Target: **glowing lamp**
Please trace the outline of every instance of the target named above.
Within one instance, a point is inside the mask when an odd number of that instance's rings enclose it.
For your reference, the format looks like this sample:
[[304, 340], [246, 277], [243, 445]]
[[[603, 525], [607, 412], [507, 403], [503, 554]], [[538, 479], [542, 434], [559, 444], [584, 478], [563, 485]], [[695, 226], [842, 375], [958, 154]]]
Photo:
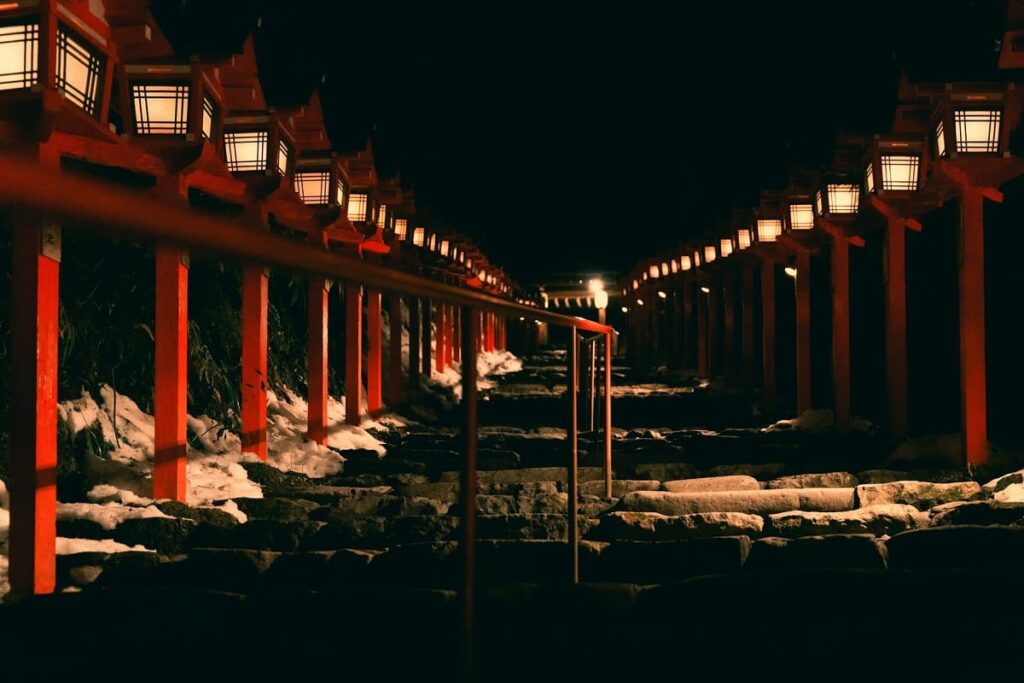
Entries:
[[602, 310], [607, 308], [609, 299], [608, 294], [604, 289], [594, 292], [594, 305], [597, 309]]
[[659, 298], [664, 299], [668, 298], [666, 292], [662, 291], [658, 291], [658, 294]]
[[[349, 221], [356, 223], [364, 223], [369, 222], [370, 213], [369, 196], [367, 192], [351, 192], [348, 198], [348, 205], [346, 214]], [[433, 250], [433, 241], [430, 247]], [[435, 237], [431, 235], [431, 241]]]
[[733, 242], [731, 238], [721, 238], [719, 244], [719, 252], [723, 258], [730, 256], [733, 252]]
[[648, 273], [651, 279], [656, 279], [660, 277], [660, 269], [657, 264], [653, 264], [649, 266]]
[[670, 269], [672, 274], [678, 273], [679, 269], [679, 264], [678, 259], [672, 259], [670, 262]]
[[391, 225], [392, 213], [386, 204], [382, 204], [378, 207], [377, 214], [377, 219], [376, 223], [378, 228], [383, 231], [389, 230], [392, 226]]
[[331, 173], [326, 170], [317, 170], [315, 171], [300, 171], [295, 173], [293, 181], [293, 189], [303, 203], [311, 205], [327, 205], [330, 200]]
[[598, 278], [593, 278], [588, 281], [588, 289], [591, 293], [595, 293], [599, 291], [604, 291], [605, 287], [603, 281]]
[[769, 243], [777, 241], [782, 232], [782, 221], [778, 219], [757, 219], [756, 224], [757, 238], [759, 243]]
[[717, 252], [716, 247], [712, 244], [705, 246], [703, 251], [704, 259], [705, 264], [709, 264], [715, 261], [717, 257]]
[[814, 229], [814, 210], [811, 203], [801, 199], [797, 199], [788, 203], [787, 212], [787, 228], [791, 231], [802, 231]]
[[396, 219], [394, 225], [394, 232], [397, 239], [402, 241], [406, 240], [408, 231], [408, 223], [407, 219]]
[[710, 294], [710, 288], [706, 286], [700, 286], [700, 291], [705, 294]]
[[692, 263], [694, 268], [700, 268], [702, 261], [700, 250], [693, 252], [692, 257]]
[[861, 186], [857, 178], [835, 175], [825, 176], [815, 194], [815, 207], [817, 215], [828, 217], [837, 215], [844, 216], [854, 216], [860, 211]]
[[644, 306], [644, 301], [641, 299], [637, 299], [637, 301], [636, 302], [638, 306]]
[[795, 279], [797, 276], [797, 268], [788, 266], [784, 268], [785, 274], [790, 277]]
[[639, 288], [639, 282], [637, 279], [633, 279], [632, 284], [632, 289], [635, 290]]
[[624, 306], [621, 307], [621, 312], [625, 314], [627, 314], [629, 310], [628, 307]]
[[933, 116], [933, 133], [937, 158], [954, 158], [965, 155], [998, 155], [1006, 151], [1009, 131], [1003, 120], [1006, 102], [1006, 86], [974, 86], [957, 84], [949, 85]]
[[450, 241], [447, 239], [441, 239], [439, 246], [439, 253], [443, 256], [448, 257], [450, 249]]
[[58, 28], [57, 41], [57, 89], [69, 100], [80, 107], [87, 113], [94, 117], [98, 115], [101, 84], [105, 60], [105, 56], [88, 42], [62, 25]]
[[680, 267], [682, 271], [689, 271], [692, 266], [691, 257], [687, 255], [684, 255], [679, 258], [680, 263]]
[[425, 233], [425, 228], [421, 227], [415, 227], [412, 234], [412, 241], [414, 246], [420, 247], [424, 247]]
[[[188, 131], [188, 114], [190, 94], [190, 83], [134, 82], [129, 87], [135, 135], [185, 135]], [[208, 139], [212, 136], [214, 109], [214, 105], [207, 96], [204, 100], [204, 133]], [[209, 121], [206, 120], [207, 104], [209, 108]]]
[[661, 275], [666, 277], [669, 273], [669, 267], [668, 262], [662, 262], [661, 267]]
[[752, 231], [747, 228], [739, 228], [736, 233], [736, 244], [738, 249], [741, 250], [749, 248], [752, 244]]

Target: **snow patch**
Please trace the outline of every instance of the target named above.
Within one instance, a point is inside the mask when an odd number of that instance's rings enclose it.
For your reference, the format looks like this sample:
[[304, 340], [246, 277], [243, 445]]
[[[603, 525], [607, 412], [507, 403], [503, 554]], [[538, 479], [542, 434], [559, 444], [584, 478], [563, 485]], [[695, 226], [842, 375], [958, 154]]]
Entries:
[[[766, 432], [799, 431], [816, 434], [831, 432], [835, 430], [835, 423], [834, 412], [830, 409], [808, 409], [796, 418], [779, 420], [761, 431]], [[855, 417], [850, 419], [850, 431], [869, 431], [874, 427], [872, 422]]]
[[107, 503], [112, 502], [144, 507], [152, 505], [155, 501], [150, 498], [139, 496], [131, 491], [118, 488], [108, 484], [101, 484], [93, 487], [86, 495], [89, 500], [94, 503]]
[[993, 495], [994, 500], [1005, 503], [1024, 503], [1024, 484], [1019, 483], [1012, 484], [999, 491], [995, 492]]
[[141, 508], [124, 505], [119, 503], [110, 502], [105, 504], [87, 503], [57, 503], [57, 522], [80, 519], [88, 520], [98, 524], [106, 530], [112, 530], [127, 519], [155, 518], [166, 518], [170, 517], [154, 506]]
[[130, 546], [108, 539], [99, 540], [57, 537], [56, 542], [56, 555], [67, 555], [90, 552], [103, 553], [136, 552], [156, 552], [141, 545]]

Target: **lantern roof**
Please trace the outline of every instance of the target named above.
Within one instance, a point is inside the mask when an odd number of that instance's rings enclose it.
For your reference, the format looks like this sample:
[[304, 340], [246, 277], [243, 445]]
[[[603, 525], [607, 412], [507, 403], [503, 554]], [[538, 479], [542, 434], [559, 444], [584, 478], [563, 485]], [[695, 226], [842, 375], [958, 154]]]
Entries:
[[315, 90], [311, 93], [308, 103], [297, 107], [283, 108], [278, 109], [279, 117], [287, 119], [294, 133], [294, 140], [297, 154], [301, 155], [306, 154], [320, 153], [328, 156], [332, 153], [332, 145], [326, 129], [324, 116], [319, 92]]
[[375, 187], [380, 183], [376, 172], [371, 139], [367, 138], [362, 149], [351, 153], [340, 155], [343, 164], [347, 170], [350, 181], [354, 187]]

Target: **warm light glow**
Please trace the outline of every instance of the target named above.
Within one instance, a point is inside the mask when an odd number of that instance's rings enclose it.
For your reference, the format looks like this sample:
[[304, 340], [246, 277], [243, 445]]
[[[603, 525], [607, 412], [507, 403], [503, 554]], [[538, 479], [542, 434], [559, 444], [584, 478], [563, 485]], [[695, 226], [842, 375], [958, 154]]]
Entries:
[[395, 219], [394, 229], [395, 235], [398, 240], [405, 240], [406, 238], [408, 228], [407, 223], [407, 219]]
[[287, 175], [289, 161], [291, 154], [291, 149], [287, 142], [280, 139], [277, 160], [277, 172], [282, 175]]
[[790, 230], [811, 230], [814, 226], [814, 214], [811, 204], [790, 204], [789, 209]]
[[648, 274], [647, 272], [643, 272], [642, 275], [642, 280], [645, 281], [648, 279]]
[[28, 88], [36, 84], [38, 80], [38, 64], [37, 57], [39, 37], [39, 24], [0, 26], [0, 90]]
[[593, 301], [594, 299], [594, 306], [598, 309], [602, 310], [607, 308], [609, 298], [607, 292], [603, 290], [599, 290], [594, 293]]
[[649, 268], [649, 276], [655, 279], [660, 277], [660, 273], [658, 265], [652, 264]]
[[715, 247], [712, 245], [706, 245], [704, 248], [704, 263], [710, 263], [715, 261], [717, 257], [717, 253]]
[[342, 181], [338, 180], [336, 187], [336, 193], [335, 198], [336, 204], [340, 207], [344, 206], [345, 202], [346, 187]]
[[329, 198], [330, 176], [329, 171], [306, 171], [295, 174], [293, 185], [296, 193], [303, 203], [311, 205], [327, 205]]
[[691, 261], [691, 257], [687, 255], [680, 256], [680, 267], [682, 271], [687, 271], [691, 269], [692, 265]]
[[414, 246], [421, 247], [424, 245], [425, 228], [421, 227], [415, 227], [413, 233], [413, 242]]
[[733, 246], [731, 238], [721, 238], [720, 243], [719, 250], [723, 258], [731, 255], [733, 251]]
[[739, 229], [737, 232], [737, 244], [739, 249], [742, 250], [750, 247], [752, 242], [751, 237], [751, 231], [748, 229]]
[[458, 250], [458, 259], [461, 263], [466, 263], [465, 252], [461, 250]]
[[628, 307], [624, 306], [621, 307], [621, 312], [625, 314], [627, 314], [629, 310]]
[[940, 120], [937, 125], [936, 130], [936, 145], [938, 157], [942, 158], [946, 156], [946, 148], [944, 130], [944, 125], [942, 120]]
[[442, 256], [449, 256], [450, 241], [446, 239], [440, 241], [440, 246], [439, 250]]
[[672, 275], [678, 273], [679, 267], [678, 260], [673, 258], [670, 262], [670, 267]]
[[89, 114], [94, 116], [98, 113], [100, 81], [103, 73], [103, 57], [88, 45], [61, 28], [58, 32], [57, 59], [57, 88], [67, 99], [76, 104]]
[[637, 305], [640, 306], [644, 306], [644, 303], [642, 299], [637, 299]]
[[702, 286], [701, 285], [700, 290], [702, 293], [709, 294], [710, 292], [710, 288], [706, 286]]
[[632, 282], [632, 287], [634, 290], [638, 289], [639, 285], [639, 284], [638, 280], [634, 279]]
[[784, 270], [785, 274], [790, 277], [795, 279], [797, 276], [797, 269], [794, 267], [785, 267]]
[[204, 96], [203, 101], [203, 107], [201, 127], [202, 135], [208, 140], [212, 140], [216, 115], [216, 108], [212, 99]]
[[[135, 133], [140, 135], [151, 134], [172, 134], [183, 135], [187, 133], [188, 121], [189, 84], [164, 85], [160, 84], [132, 84], [130, 90], [135, 120]], [[204, 135], [205, 133], [205, 108], [204, 110]]]
[[431, 234], [428, 238], [427, 245], [427, 249], [430, 251], [436, 251], [436, 234]]
[[[347, 211], [347, 217], [350, 221], [357, 222], [366, 222], [368, 210], [368, 195], [365, 193], [350, 193]], [[430, 239], [433, 240], [433, 235]]]
[[777, 219], [759, 219], [756, 223], [757, 237], [759, 242], [776, 242], [782, 231], [782, 221]]
[[387, 222], [388, 220], [388, 208], [386, 204], [381, 204], [378, 209], [377, 226], [382, 229], [386, 229], [388, 226]]
[[875, 186], [873, 174], [873, 164], [869, 163], [866, 168], [865, 173], [865, 178], [866, 188], [868, 193], [875, 193]]
[[702, 261], [701, 256], [699, 251], [695, 251], [692, 256], [693, 266], [696, 268], [700, 267]]
[[664, 299], [668, 298], [666, 292], [662, 291], [658, 291], [658, 294], [659, 298]]
[[604, 291], [605, 287], [603, 281], [598, 278], [593, 278], [588, 281], [588, 291], [595, 293], [599, 291]]
[[999, 151], [1000, 126], [1001, 122], [1001, 111], [995, 110], [969, 110], [959, 109], [954, 111], [954, 118], [956, 129], [956, 153], [995, 153]]
[[471, 259], [467, 259], [466, 262], [466, 269], [472, 271], [473, 269], [473, 260]]
[[669, 273], [669, 267], [667, 262], [663, 262], [661, 265], [661, 275], [666, 277]]
[[264, 131], [248, 131], [244, 132], [227, 132], [224, 136], [224, 140], [228, 169], [233, 172], [258, 171], [265, 171], [267, 162], [267, 149], [268, 133]]
[[913, 191], [918, 189], [918, 184], [920, 160], [917, 155], [881, 155], [882, 189], [886, 191]]
[[859, 211], [860, 195], [860, 186], [853, 184], [830, 183], [827, 185], [829, 214], [855, 214]]
[[823, 215], [824, 211], [823, 205], [822, 194], [820, 190], [816, 192], [815, 199], [816, 210], [818, 215]]

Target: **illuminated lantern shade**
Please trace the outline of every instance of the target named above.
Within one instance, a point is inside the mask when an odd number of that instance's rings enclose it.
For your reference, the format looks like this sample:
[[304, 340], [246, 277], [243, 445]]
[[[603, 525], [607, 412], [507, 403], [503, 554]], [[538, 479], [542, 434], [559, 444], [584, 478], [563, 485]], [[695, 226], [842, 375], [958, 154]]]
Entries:
[[756, 224], [758, 243], [768, 243], [775, 242], [781, 236], [782, 230], [782, 221], [779, 219], [758, 219]]
[[426, 247], [430, 251], [435, 251], [437, 242], [435, 234], [431, 234], [428, 239]]
[[888, 193], [913, 193], [921, 189], [923, 172], [930, 158], [923, 135], [900, 133], [875, 136], [864, 163], [864, 188], [869, 193], [884, 196]]
[[660, 277], [660, 270], [658, 264], [653, 264], [649, 266], [648, 272], [651, 279], [656, 279]]
[[392, 227], [391, 222], [392, 217], [388, 206], [382, 203], [378, 208], [377, 215], [377, 220], [376, 222], [379, 229], [384, 230], [388, 230]]
[[294, 176], [293, 185], [295, 192], [303, 203], [311, 205], [326, 205], [330, 202], [331, 196], [330, 190], [331, 184], [331, 175], [329, 171], [297, 171]]
[[95, 117], [98, 113], [99, 107], [100, 82], [103, 75], [105, 56], [88, 42], [61, 25], [58, 31], [57, 42], [58, 46], [57, 63], [57, 88], [68, 99], [79, 106], [87, 113]]
[[719, 251], [723, 258], [731, 255], [733, 251], [733, 242], [731, 238], [721, 238], [719, 245]]
[[802, 198], [798, 198], [789, 202], [787, 206], [787, 228], [792, 231], [812, 230], [814, 226], [814, 211], [811, 203]]
[[753, 236], [758, 244], [772, 243], [776, 242], [782, 234], [783, 229], [781, 192], [761, 192], [760, 203], [755, 213], [754, 228]]
[[661, 267], [661, 275], [666, 277], [669, 273], [669, 267], [668, 262], [662, 262]]
[[747, 228], [739, 228], [736, 233], [736, 244], [738, 249], [741, 250], [749, 248], [752, 244], [752, 231]]
[[815, 194], [815, 207], [817, 215], [826, 217], [838, 215], [843, 216], [853, 216], [859, 212], [861, 195], [861, 186], [858, 178], [853, 176], [834, 175], [830, 174], [823, 177]]
[[672, 259], [670, 262], [670, 269], [672, 274], [678, 273], [679, 269], [679, 264], [677, 259]]
[[717, 257], [717, 252], [715, 246], [712, 244], [705, 246], [703, 251], [705, 264], [709, 264], [715, 261]]
[[701, 267], [702, 259], [700, 251], [694, 251], [692, 257], [693, 267], [697, 268]]
[[644, 271], [642, 274], [642, 280], [645, 281], [648, 279], [648, 272]]
[[415, 227], [412, 233], [412, 241], [413, 245], [419, 247], [423, 247], [425, 238], [425, 228], [421, 227]]
[[[177, 83], [135, 82], [129, 85], [134, 128], [134, 133], [138, 135], [160, 134], [169, 135], [186, 135], [188, 131], [188, 115], [190, 95], [190, 83]], [[208, 96], [203, 103], [209, 105], [210, 117], [208, 125], [204, 125], [204, 133], [208, 139], [212, 135], [214, 106]], [[207, 127], [211, 133], [206, 134]]]
[[594, 293], [594, 304], [597, 309], [601, 310], [607, 308], [609, 299], [607, 291], [601, 290]]
[[[369, 202], [369, 195], [365, 192], [352, 192], [348, 199], [347, 216], [349, 220], [354, 223], [364, 223], [368, 222], [370, 213]], [[429, 248], [433, 251], [434, 245], [434, 235], [431, 235]]]
[[632, 282], [632, 289], [635, 290], [639, 288], [639, 282], [637, 279], [633, 279]]
[[691, 257], [687, 255], [680, 256], [680, 267], [682, 271], [689, 271], [692, 266]]
[[396, 218], [394, 224], [394, 232], [397, 239], [402, 241], [406, 240], [408, 231], [408, 223], [407, 219], [400, 218]]
[[450, 248], [451, 244], [448, 239], [441, 239], [439, 247], [439, 253], [443, 256], [448, 257], [450, 254]]
[[967, 84], [954, 84], [947, 86], [933, 117], [934, 148], [937, 158], [955, 158], [966, 155], [980, 155], [995, 156], [1006, 152], [1010, 132], [1004, 124], [1007, 85], [975, 86]]

